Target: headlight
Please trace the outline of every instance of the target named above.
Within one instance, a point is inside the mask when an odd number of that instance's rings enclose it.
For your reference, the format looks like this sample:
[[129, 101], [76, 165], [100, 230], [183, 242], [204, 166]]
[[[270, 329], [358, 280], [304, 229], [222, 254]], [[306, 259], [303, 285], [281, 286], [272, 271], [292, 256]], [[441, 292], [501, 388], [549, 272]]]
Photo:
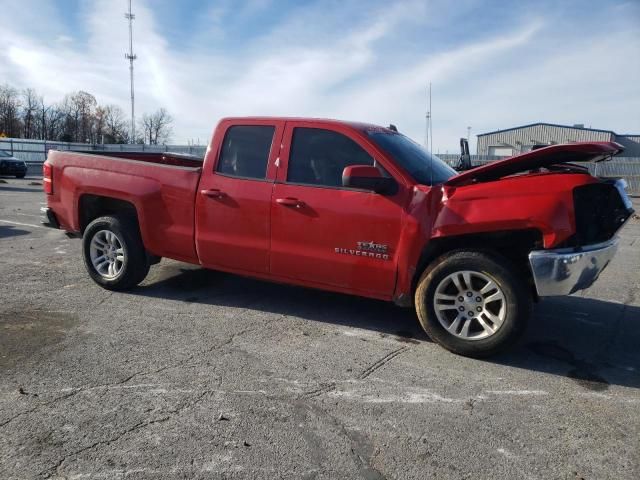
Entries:
[[617, 179], [614, 184], [618, 191], [626, 208], [628, 209], [632, 209], [632, 203], [628, 195], [626, 190], [628, 186], [628, 184], [625, 179]]

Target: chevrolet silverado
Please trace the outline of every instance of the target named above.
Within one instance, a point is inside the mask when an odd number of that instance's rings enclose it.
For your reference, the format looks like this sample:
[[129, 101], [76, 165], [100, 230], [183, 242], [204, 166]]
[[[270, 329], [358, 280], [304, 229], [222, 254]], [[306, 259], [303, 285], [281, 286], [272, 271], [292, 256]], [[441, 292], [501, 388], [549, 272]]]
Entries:
[[623, 150], [612, 141], [553, 145], [458, 173], [396, 130], [373, 125], [330, 120], [262, 117], [223, 119], [216, 128], [203, 159], [167, 153], [114, 153], [110, 155], [51, 151], [42, 171], [48, 205], [45, 223], [82, 237], [82, 254], [88, 274], [98, 285], [111, 290], [130, 289], [144, 280], [151, 265], [165, 257], [218, 270], [275, 281], [391, 301], [401, 306], [415, 306], [420, 325], [432, 339], [453, 352], [474, 357], [489, 356], [512, 344], [525, 329], [532, 302], [543, 296], [570, 294], [592, 285], [617, 250], [616, 233], [633, 212], [622, 181], [594, 178], [580, 162], [606, 161]]

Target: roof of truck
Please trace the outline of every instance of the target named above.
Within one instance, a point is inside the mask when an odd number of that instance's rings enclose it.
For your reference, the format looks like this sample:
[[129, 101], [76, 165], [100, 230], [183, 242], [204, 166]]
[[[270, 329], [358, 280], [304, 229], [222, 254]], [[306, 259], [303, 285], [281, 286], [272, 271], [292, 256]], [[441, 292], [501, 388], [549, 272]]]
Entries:
[[377, 130], [381, 129], [390, 132], [394, 132], [388, 128], [373, 124], [363, 122], [359, 122], [325, 118], [303, 117], [289, 117], [267, 116], [246, 116], [244, 117], [226, 117], [220, 120], [223, 121], [249, 121], [253, 120], [258, 121], [264, 121], [275, 120], [279, 121], [314, 122], [326, 125], [337, 125], [348, 126], [357, 130], [364, 131]]

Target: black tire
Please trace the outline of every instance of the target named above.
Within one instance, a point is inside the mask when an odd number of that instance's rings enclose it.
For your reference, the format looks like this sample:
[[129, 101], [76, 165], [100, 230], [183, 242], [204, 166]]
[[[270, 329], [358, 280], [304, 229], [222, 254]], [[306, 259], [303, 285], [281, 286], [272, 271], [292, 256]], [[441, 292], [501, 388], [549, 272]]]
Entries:
[[[144, 280], [149, 270], [149, 265], [146, 252], [140, 234], [136, 219], [126, 216], [116, 215], [99, 217], [91, 222], [84, 231], [83, 238], [83, 258], [86, 269], [93, 280], [102, 287], [109, 290], [126, 290], [134, 287]], [[114, 233], [122, 247], [124, 259], [121, 263], [121, 270], [112, 278], [107, 278], [94, 267], [91, 257], [91, 243], [95, 235], [102, 231], [106, 231]]]
[[[456, 250], [439, 257], [428, 266], [421, 276], [415, 294], [415, 307], [420, 324], [429, 337], [448, 350], [461, 355], [477, 358], [487, 357], [495, 354], [514, 344], [524, 331], [531, 312], [531, 298], [525, 281], [521, 280], [517, 270], [509, 260], [495, 253], [476, 251]], [[462, 271], [478, 272], [479, 277], [472, 276], [472, 282], [482, 285], [482, 276], [491, 280], [499, 287], [504, 299], [498, 307], [504, 306], [504, 319], [499, 326], [486, 321], [485, 313], [478, 314], [473, 311], [475, 318], [469, 313], [460, 313], [455, 309], [464, 307], [449, 308], [447, 314], [456, 318], [460, 315], [463, 320], [457, 325], [469, 323], [471, 332], [475, 328], [479, 335], [486, 334], [479, 320], [494, 326], [495, 332], [484, 338], [477, 339], [461, 338], [461, 332], [451, 333], [439, 320], [435, 310], [435, 299], [436, 289], [442, 284], [453, 288], [453, 282], [449, 283], [445, 280], [449, 276]], [[439, 300], [458, 305], [461, 298], [472, 302], [464, 296], [453, 293], [457, 300]], [[484, 293], [474, 299], [482, 301], [478, 308], [484, 308]], [[453, 325], [453, 319], [448, 327], [454, 330]]]

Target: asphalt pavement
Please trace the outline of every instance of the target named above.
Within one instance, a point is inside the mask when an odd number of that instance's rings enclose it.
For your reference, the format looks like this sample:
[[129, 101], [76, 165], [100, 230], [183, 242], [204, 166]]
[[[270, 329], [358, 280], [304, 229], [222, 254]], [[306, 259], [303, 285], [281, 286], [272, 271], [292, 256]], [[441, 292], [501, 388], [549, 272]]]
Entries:
[[243, 278], [169, 260], [156, 264], [142, 286], [128, 293], [111, 293], [95, 285], [85, 272], [80, 253], [81, 241], [39, 225], [39, 208], [45, 200], [37, 177], [20, 180], [5, 178], [0, 191], [0, 479], [64, 478], [73, 479], [445, 479], [640, 479], [640, 218], [632, 219], [622, 232], [619, 254], [593, 287], [574, 296], [549, 298], [537, 305], [525, 338], [511, 352], [483, 361], [455, 356], [430, 341], [420, 330], [414, 312], [382, 302]]

